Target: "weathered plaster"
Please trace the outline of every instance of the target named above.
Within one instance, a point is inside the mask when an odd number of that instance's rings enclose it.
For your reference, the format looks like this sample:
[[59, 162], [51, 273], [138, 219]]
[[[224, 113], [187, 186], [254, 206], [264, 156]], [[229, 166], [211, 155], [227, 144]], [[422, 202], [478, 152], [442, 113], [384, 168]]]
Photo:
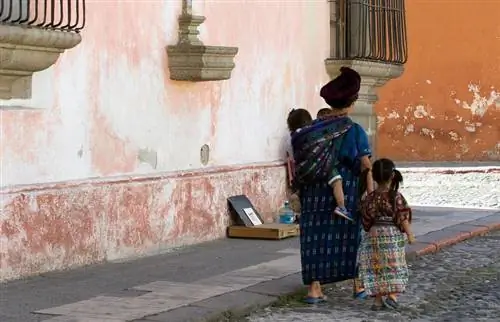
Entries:
[[[285, 197], [285, 169], [281, 161], [286, 136], [286, 116], [291, 107], [306, 107], [314, 113], [324, 105], [318, 94], [321, 85], [328, 79], [323, 62], [328, 54], [328, 3], [304, 0], [280, 4], [257, 2], [224, 3], [211, 1], [195, 1], [195, 12], [208, 17], [201, 29], [201, 39], [208, 44], [229, 44], [240, 49], [231, 79], [224, 82], [196, 83], [170, 81], [166, 46], [176, 44], [181, 1], [87, 1], [87, 21], [80, 46], [62, 54], [55, 65], [33, 77], [33, 96], [28, 105], [37, 110], [0, 110], [0, 148], [1, 174], [0, 257], [2, 280], [109, 260], [120, 260], [169, 250], [175, 247], [224, 237], [228, 221], [226, 197], [246, 193], [264, 214], [275, 212]], [[206, 144], [211, 148], [208, 163], [200, 159], [200, 148]], [[239, 167], [257, 162], [264, 165]]]
[[[465, 109], [470, 110], [472, 115], [475, 116], [483, 117], [489, 109], [500, 109], [500, 93], [495, 90], [494, 86], [491, 86], [491, 90], [488, 95], [484, 96], [481, 95], [481, 85], [477, 84], [470, 83], [468, 86], [468, 90], [472, 93], [472, 98], [471, 102], [463, 101], [455, 97], [455, 103]], [[454, 96], [454, 93], [451, 94]]]
[[500, 43], [495, 40], [498, 35], [498, 28], [495, 14], [500, 11], [500, 2], [492, 1], [483, 3], [479, 6], [471, 2], [462, 2], [454, 4], [451, 12], [448, 4], [438, 1], [413, 0], [407, 2], [409, 57], [405, 72], [402, 77], [390, 83], [380, 90], [380, 100], [376, 107], [379, 131], [377, 149], [379, 155], [407, 161], [421, 161], [500, 160], [499, 146], [500, 140]]
[[[87, 3], [87, 22], [80, 45], [62, 55], [56, 65], [48, 70], [45, 77], [34, 78], [32, 104], [41, 107], [36, 111], [2, 111], [2, 186], [81, 179], [89, 177], [202, 168], [199, 152], [202, 145], [209, 144], [211, 152], [208, 167], [212, 166], [274, 161], [282, 158], [282, 140], [286, 133], [285, 121], [287, 112], [293, 107], [306, 107], [314, 112], [323, 106], [318, 88], [328, 77], [325, 72], [323, 62], [328, 53], [328, 4], [303, 0], [279, 6], [260, 2], [226, 3], [208, 1], [194, 10], [208, 18], [201, 31], [201, 39], [208, 44], [229, 44], [239, 47], [240, 51], [236, 58], [237, 67], [228, 81], [196, 84], [170, 81], [165, 46], [176, 43], [181, 1], [143, 3], [135, 1], [108, 1]], [[157, 155], [156, 169], [139, 160], [143, 149], [154, 150]], [[39, 87], [49, 88], [49, 91], [38, 91]]]
[[0, 218], [0, 281], [27, 276], [53, 270], [64, 269], [104, 261], [120, 260], [164, 252], [180, 246], [211, 240], [225, 236], [226, 228], [230, 223], [225, 200], [231, 195], [246, 194], [267, 221], [273, 220], [272, 214], [286, 196], [285, 169], [282, 163], [270, 163], [228, 168], [215, 168], [209, 171], [184, 172], [109, 179], [100, 179], [19, 187], [3, 191], [0, 196], [2, 211]]

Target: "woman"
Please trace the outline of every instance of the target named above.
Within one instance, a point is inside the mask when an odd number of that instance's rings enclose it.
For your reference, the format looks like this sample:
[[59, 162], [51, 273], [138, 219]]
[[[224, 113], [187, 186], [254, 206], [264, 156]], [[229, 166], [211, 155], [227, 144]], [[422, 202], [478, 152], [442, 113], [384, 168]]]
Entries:
[[[371, 151], [366, 133], [360, 125], [352, 121], [348, 116], [353, 104], [357, 100], [361, 80], [359, 74], [350, 68], [342, 67], [340, 75], [322, 88], [320, 94], [331, 109], [330, 116], [323, 120], [316, 122], [298, 133], [292, 139], [292, 143], [296, 165], [296, 179], [300, 189], [301, 211], [300, 219], [302, 276], [304, 284], [309, 286], [309, 291], [305, 301], [311, 305], [325, 300], [321, 285], [355, 278], [357, 274], [357, 254], [360, 241], [361, 223], [358, 206], [360, 197], [359, 180], [362, 171], [366, 174], [371, 167], [370, 160]], [[334, 215], [335, 203], [332, 188], [325, 179], [332, 171], [334, 166], [341, 174], [346, 207], [354, 216], [354, 222]], [[365, 299], [366, 295], [358, 283], [354, 282], [354, 297]], [[370, 193], [374, 185], [369, 181], [366, 185]], [[370, 174], [365, 178], [371, 178]]]

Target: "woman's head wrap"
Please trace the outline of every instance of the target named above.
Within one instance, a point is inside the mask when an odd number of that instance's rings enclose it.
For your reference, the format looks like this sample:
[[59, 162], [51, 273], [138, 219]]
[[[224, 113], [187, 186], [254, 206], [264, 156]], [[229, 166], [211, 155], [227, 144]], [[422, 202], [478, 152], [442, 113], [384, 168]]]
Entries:
[[333, 108], [344, 108], [349, 106], [357, 99], [359, 90], [360, 90], [361, 78], [359, 74], [353, 69], [346, 67], [342, 67], [340, 70], [341, 74], [322, 87], [320, 91], [320, 95], [325, 101], [329, 105]]

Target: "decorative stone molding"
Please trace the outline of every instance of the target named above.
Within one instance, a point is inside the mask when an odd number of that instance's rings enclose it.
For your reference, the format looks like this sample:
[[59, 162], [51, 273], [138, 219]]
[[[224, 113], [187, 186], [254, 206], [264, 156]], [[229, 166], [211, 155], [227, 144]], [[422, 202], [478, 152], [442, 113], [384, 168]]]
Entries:
[[53, 65], [64, 51], [74, 47], [81, 42], [81, 36], [76, 33], [9, 25], [0, 25], [0, 99], [10, 99], [14, 98], [23, 99], [31, 98], [31, 80], [33, 73], [46, 69]]
[[358, 100], [356, 101], [352, 115], [354, 119], [362, 125], [367, 131], [373, 147], [375, 143], [375, 136], [377, 128], [377, 120], [373, 105], [378, 99], [377, 90], [391, 80], [400, 77], [404, 70], [404, 66], [400, 65], [380, 62], [360, 60], [348, 60], [326, 59], [325, 63], [327, 72], [331, 79], [337, 77], [340, 73], [340, 68], [343, 66], [349, 67], [357, 71], [361, 77], [361, 86]]
[[171, 80], [184, 81], [194, 81], [192, 82], [207, 81], [226, 80], [231, 77], [231, 73], [235, 66], [234, 59], [238, 51], [238, 47], [211, 46], [207, 46], [198, 38], [199, 34], [198, 27], [205, 21], [205, 17], [201, 16], [196, 16], [191, 14], [191, 2], [187, 0], [183, 1], [183, 10], [182, 14], [179, 18], [179, 39], [177, 44], [172, 46], [167, 47], [170, 75]]

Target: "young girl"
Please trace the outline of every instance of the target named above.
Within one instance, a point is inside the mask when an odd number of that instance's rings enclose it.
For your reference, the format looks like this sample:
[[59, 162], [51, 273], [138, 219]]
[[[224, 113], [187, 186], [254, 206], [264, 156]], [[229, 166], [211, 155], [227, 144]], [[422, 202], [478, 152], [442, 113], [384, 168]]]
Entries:
[[393, 161], [386, 159], [379, 159], [372, 165], [372, 176], [378, 187], [375, 191], [368, 194], [361, 204], [362, 224], [365, 232], [359, 251], [359, 274], [367, 294], [375, 298], [372, 310], [380, 310], [386, 307], [394, 309], [398, 308], [397, 294], [404, 292], [408, 281], [408, 271], [405, 254], [405, 234], [410, 244], [414, 242], [415, 238], [412, 232], [411, 225], [412, 212], [402, 194], [398, 192], [399, 185], [403, 179], [401, 174], [395, 167]]

